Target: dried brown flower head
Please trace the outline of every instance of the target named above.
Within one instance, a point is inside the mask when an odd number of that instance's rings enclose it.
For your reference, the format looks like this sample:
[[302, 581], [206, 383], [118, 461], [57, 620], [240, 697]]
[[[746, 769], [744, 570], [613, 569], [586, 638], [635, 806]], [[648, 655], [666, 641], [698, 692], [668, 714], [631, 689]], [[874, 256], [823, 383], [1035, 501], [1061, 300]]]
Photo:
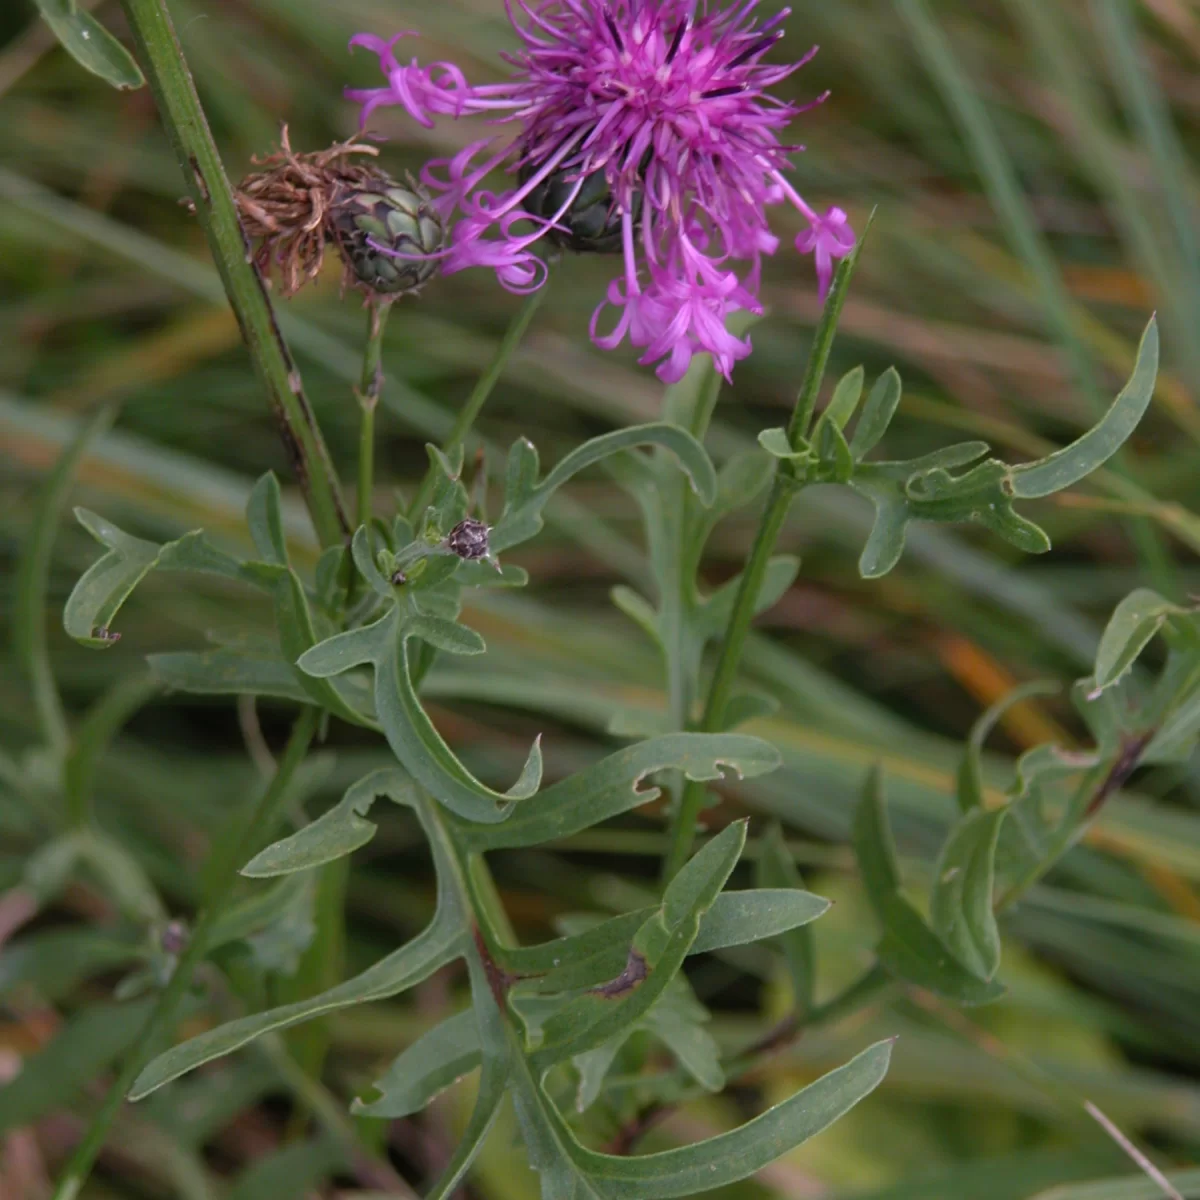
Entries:
[[436, 270], [436, 255], [445, 242], [442, 221], [422, 191], [415, 184], [401, 185], [374, 164], [377, 148], [351, 139], [314, 153], [294, 153], [284, 125], [279, 152], [252, 160], [264, 169], [246, 176], [235, 193], [246, 234], [259, 245], [254, 260], [265, 278], [277, 271], [283, 294], [289, 297], [320, 273], [327, 243], [333, 242], [343, 259], [343, 286], [356, 286], [375, 299], [416, 291]]

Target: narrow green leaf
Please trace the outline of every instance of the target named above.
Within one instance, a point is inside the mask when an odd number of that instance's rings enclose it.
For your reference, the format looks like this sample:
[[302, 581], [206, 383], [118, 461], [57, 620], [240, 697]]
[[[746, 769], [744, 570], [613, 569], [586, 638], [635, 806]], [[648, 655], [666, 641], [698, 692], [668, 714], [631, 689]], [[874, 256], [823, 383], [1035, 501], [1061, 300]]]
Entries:
[[1000, 936], [993, 908], [995, 860], [1001, 827], [1008, 813], [1004, 808], [991, 811], [975, 809], [961, 817], [952, 829], [943, 847], [936, 866], [930, 908], [933, 929], [963, 965], [981, 980], [991, 980], [999, 967], [1001, 952]]
[[1139, 588], [1124, 598], [1116, 607], [1103, 634], [1097, 651], [1094, 672], [1095, 688], [1102, 691], [1117, 683], [1129, 670], [1148, 644], [1171, 617], [1193, 615], [1193, 610], [1174, 604], [1149, 588]]
[[869, 773], [862, 796], [854, 817], [852, 829], [852, 841], [865, 887], [874, 907], [887, 896], [899, 891], [900, 879], [887, 811], [882, 768], [874, 766]]
[[887, 1071], [892, 1043], [882, 1042], [871, 1047], [846, 1064], [737, 1129], [686, 1147], [653, 1154], [626, 1157], [601, 1154], [581, 1147], [549, 1101], [543, 1101], [542, 1114], [568, 1158], [578, 1181], [575, 1191], [556, 1193], [605, 1200], [670, 1200], [677, 1197], [690, 1197], [746, 1179], [829, 1126], [879, 1085]]
[[[797, 922], [797, 927], [770, 932], [776, 936], [784, 955], [793, 989], [794, 1006], [801, 1015], [811, 1009], [814, 999], [816, 974], [815, 953], [812, 931], [804, 927], [808, 922]], [[782, 829], [778, 822], [773, 822], [760, 838], [760, 849], [755, 871], [755, 879], [759, 889], [790, 889], [785, 895], [820, 899], [802, 891], [803, 879], [786, 845]], [[762, 921], [763, 937], [770, 936], [765, 930], [767, 924]]]
[[130, 1088], [129, 1099], [138, 1100], [196, 1067], [237, 1050], [258, 1037], [348, 1007], [388, 998], [417, 984], [462, 953], [470, 940], [461, 903], [455, 852], [428, 801], [416, 793], [410, 797], [392, 797], [414, 807], [430, 845], [438, 880], [438, 901], [434, 918], [422, 933], [361, 973], [318, 995], [231, 1021], [174, 1047], [150, 1061]]
[[661, 907], [635, 933], [624, 970], [613, 980], [569, 1002], [545, 1022], [543, 1043], [528, 1057], [535, 1073], [598, 1047], [641, 1019], [664, 993], [681, 966], [699, 930], [701, 914], [710, 907], [738, 859], [745, 840], [745, 822], [729, 826], [693, 856], [669, 884]]
[[32, 521], [20, 553], [13, 596], [12, 643], [15, 656], [30, 683], [43, 737], [50, 746], [61, 747], [67, 740], [67, 725], [46, 650], [46, 595], [52, 552], [57, 530], [76, 469], [91, 443], [110, 427], [115, 415], [115, 408], [103, 407], [81, 424], [76, 435], [60, 455], [39, 489]]
[[858, 418], [850, 444], [851, 453], [856, 461], [861, 459], [875, 447], [886, 433], [901, 401], [902, 391], [902, 380], [895, 367], [890, 367], [876, 381]]
[[228, 1022], [175, 1047], [154, 1059], [138, 1076], [129, 1093], [129, 1099], [138, 1100], [198, 1066], [228, 1054], [268, 1032], [278, 1031], [346, 1007], [388, 998], [419, 983], [462, 952], [464, 932], [458, 922], [439, 915], [424, 932], [365, 971], [334, 988], [310, 998]]
[[845, 483], [849, 482], [854, 472], [854, 460], [843, 431], [836, 423], [829, 421], [823, 416], [818, 423], [814, 437], [820, 461], [819, 465], [811, 476], [815, 481]]
[[422, 640], [439, 650], [456, 655], [474, 655], [486, 652], [485, 640], [475, 631], [457, 622], [434, 616], [422, 614], [412, 617], [408, 627], [412, 636]]
[[401, 771], [394, 768], [381, 768], [348, 787], [339, 803], [299, 831], [263, 849], [241, 869], [242, 876], [263, 878], [307, 870], [352, 853], [372, 839], [377, 827], [365, 818], [378, 796], [385, 796], [399, 803], [412, 804], [412, 781]]
[[898, 893], [892, 893], [876, 911], [885, 930], [877, 949], [881, 964], [892, 974], [904, 981], [932, 992], [960, 1005], [971, 1006], [991, 1003], [1004, 995], [1005, 988], [993, 982], [981, 980], [960, 963], [943, 941], [936, 935], [916, 909]]
[[860, 364], [845, 374], [836, 386], [829, 403], [822, 414], [822, 420], [834, 425], [840, 430], [844, 430], [857, 407], [861, 398], [865, 376], [864, 368]]
[[779, 754], [769, 743], [747, 735], [675, 733], [626, 747], [546, 789], [520, 804], [503, 823], [486, 828], [461, 825], [455, 838], [464, 849], [487, 850], [533, 846], [562, 838], [646, 803], [659, 795], [657, 787], [639, 788], [645, 778], [658, 770], [679, 769], [690, 779], [701, 781], [721, 779], [723, 766], [745, 779], [774, 770], [780, 762]]
[[386, 1118], [398, 1118], [422, 1111], [434, 1097], [480, 1064], [481, 1052], [478, 1024], [474, 1011], [469, 1009], [443, 1021], [404, 1050], [393, 1062], [386, 1073], [371, 1086], [380, 1094], [367, 1102], [359, 1098], [353, 1102], [352, 1111], [359, 1115]]
[[[274, 587], [275, 613], [280, 646], [285, 660], [298, 664], [300, 659], [318, 644], [313, 615], [305, 589], [294, 569], [286, 568], [277, 576]], [[296, 677], [312, 701], [351, 724], [373, 728], [377, 727], [372, 717], [352, 707], [341, 690], [325, 678], [309, 674], [297, 665]]]
[[528, 439], [520, 438], [512, 444], [508, 455], [505, 488], [506, 503], [515, 509], [524, 504], [536, 488], [540, 467], [537, 449]]
[[145, 80], [135, 60], [114, 36], [91, 14], [78, 8], [73, 0], [35, 0], [42, 15], [58, 40], [79, 64], [119, 90], [130, 90], [143, 87]]
[[469, 821], [490, 825], [510, 817], [512, 803], [534, 794], [540, 783], [542, 764], [540, 741], [535, 741], [517, 783], [506, 793], [497, 792], [480, 783], [463, 765], [438, 733], [419, 701], [410, 674], [406, 644], [410, 632], [393, 613], [390, 632], [375, 663], [376, 679], [376, 712], [392, 750], [410, 775], [452, 812]]
[[979, 979], [964, 966], [899, 891], [900, 881], [887, 813], [881, 770], [873, 768], [854, 819], [853, 842], [870, 904], [884, 932], [877, 949], [881, 963], [891, 974], [964, 1005], [987, 1003], [1003, 995], [1003, 987]]
[[[619, 973], [626, 963], [629, 946], [637, 930], [655, 913], [655, 908], [644, 908], [604, 921], [583, 932], [532, 947], [510, 948], [503, 953], [503, 965], [515, 975], [543, 978], [535, 980], [538, 991], [563, 991], [597, 985]], [[828, 909], [828, 901], [807, 892], [770, 888], [721, 893], [701, 918], [699, 930], [688, 951], [689, 955], [750, 943], [788, 932], [814, 919]]]
[[109, 551], [88, 569], [76, 584], [64, 607], [63, 623], [67, 633], [82, 644], [97, 648], [108, 648], [120, 638], [111, 629], [112, 621], [137, 584], [153, 569], [194, 571], [215, 574], [231, 579], [254, 583], [261, 582], [254, 573], [246, 570], [240, 562], [206, 544], [202, 531], [194, 531], [173, 542], [160, 545], [126, 534], [110, 522], [85, 509], [77, 508], [75, 514], [79, 522]]
[[658, 614], [651, 604], [631, 588], [624, 585], [618, 585], [611, 590], [610, 596], [617, 608], [637, 624], [654, 642], [661, 644], [662, 637], [658, 622]]
[[[690, 951], [694, 954], [735, 945], [745, 944], [794, 931], [823, 915], [830, 908], [830, 900], [800, 889], [798, 881], [794, 886], [763, 887], [750, 890], [723, 893], [703, 917], [698, 935]], [[800, 879], [793, 866], [791, 878]]]
[[[683, 1069], [705, 1090], [715, 1093], [723, 1089], [726, 1081], [721, 1062], [720, 1048], [713, 1036], [704, 1026], [710, 1015], [695, 999], [689, 986], [677, 977], [676, 983], [683, 986], [669, 989], [665, 997], [652, 1007], [640, 1025], [664, 1043]], [[672, 1001], [678, 992], [690, 1003], [685, 1007]]]
[[1058, 691], [1058, 685], [1041, 681], [1035, 681], [1016, 688], [987, 709], [973, 724], [958, 771], [956, 793], [960, 809], [964, 812], [984, 808], [984, 790], [982, 754], [987, 738], [1006, 712], [1016, 704], [1033, 696], [1051, 694]]
[[297, 666], [306, 674], [315, 678], [329, 678], [363, 665], [374, 664], [385, 650], [395, 617], [389, 613], [372, 624], [333, 635], [306, 650], [297, 661]]
[[220, 947], [246, 939], [286, 919], [298, 905], [303, 906], [306, 895], [311, 909], [314, 879], [297, 876], [284, 879], [273, 885], [259, 889], [225, 909], [214, 925], [209, 936], [208, 947], [210, 952]]
[[358, 527], [353, 536], [351, 546], [352, 557], [356, 567], [360, 574], [376, 594], [390, 599], [393, 594], [392, 585], [381, 573], [376, 563], [372, 550], [371, 540], [365, 525]]
[[1132, 376], [1098, 424], [1070, 445], [1036, 462], [1020, 465], [1012, 469], [1012, 495], [1023, 498], [1043, 497], [1058, 492], [1080, 481], [1112, 457], [1134, 431], [1153, 399], [1159, 360], [1159, 338], [1156, 319], [1152, 317], [1142, 335]]
[[246, 506], [246, 521], [256, 549], [262, 561], [279, 566], [287, 566], [289, 562], [282, 516], [280, 486], [273, 472], [268, 471], [257, 480], [252, 490]]
[[793, 449], [785, 429], [781, 427], [773, 427], [759, 433], [757, 439], [761, 447], [775, 459], [791, 461], [800, 461], [810, 458], [812, 453], [811, 447], [807, 443], [803, 443], [800, 449]]
[[[719, 637], [727, 627], [735, 605], [742, 578], [740, 572], [703, 600], [697, 614], [697, 623], [707, 638]], [[777, 555], [768, 561], [760, 589], [753, 608], [756, 615], [768, 611], [785, 595], [796, 579], [801, 563], [798, 557], [790, 555]]]
[[306, 703], [310, 698], [297, 680], [293, 668], [281, 658], [270, 659], [253, 657], [231, 648], [219, 648], [204, 652], [174, 652], [148, 656], [147, 662], [153, 675], [167, 688], [195, 694], [246, 694], [273, 697]]
[[435, 1185], [425, 1193], [425, 1200], [448, 1200], [455, 1192], [481, 1148], [498, 1114], [507, 1090], [510, 1076], [510, 1057], [515, 1048], [514, 1031], [502, 1015], [493, 997], [484, 965], [476, 947], [472, 945], [466, 953], [477, 1035], [484, 1056], [474, 1108], [453, 1155]]

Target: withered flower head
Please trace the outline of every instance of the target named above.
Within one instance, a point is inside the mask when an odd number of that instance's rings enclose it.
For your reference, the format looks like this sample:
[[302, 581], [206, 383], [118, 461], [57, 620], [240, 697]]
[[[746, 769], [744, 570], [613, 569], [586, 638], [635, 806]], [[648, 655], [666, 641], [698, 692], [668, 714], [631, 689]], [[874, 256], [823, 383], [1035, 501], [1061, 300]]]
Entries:
[[284, 125], [279, 152], [252, 160], [263, 169], [244, 178], [235, 195], [247, 235], [259, 244], [254, 260], [265, 277], [277, 270], [283, 294], [289, 297], [320, 273], [327, 243], [334, 243], [344, 264], [343, 286], [356, 286], [370, 296], [393, 297], [418, 290], [436, 271], [445, 236], [440, 218], [418, 186], [400, 184], [374, 164], [377, 148], [351, 139], [314, 153], [294, 153]]

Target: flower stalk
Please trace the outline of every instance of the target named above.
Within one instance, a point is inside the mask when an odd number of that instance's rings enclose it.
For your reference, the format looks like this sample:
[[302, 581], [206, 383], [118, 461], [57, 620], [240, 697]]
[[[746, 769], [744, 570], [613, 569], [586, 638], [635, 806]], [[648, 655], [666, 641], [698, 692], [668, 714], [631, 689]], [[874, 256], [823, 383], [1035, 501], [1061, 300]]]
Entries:
[[255, 268], [233, 194], [218, 154], [164, 0], [123, 0], [122, 6], [136, 44], [138, 54], [183, 174], [196, 212], [252, 360], [283, 439], [294, 475], [302, 488], [321, 546], [342, 545], [351, 530], [333, 463], [306, 396], [299, 371], [284, 340], [259, 271]]
[[[722, 729], [727, 706], [733, 694], [737, 674], [766, 571], [794, 497], [804, 483], [791, 459], [778, 461], [767, 503], [745, 566], [708, 693], [700, 729], [708, 733]], [[839, 264], [817, 328], [794, 410], [786, 429], [792, 451], [801, 450], [811, 426], [817, 399], [848, 288], [862, 246], [861, 240], [855, 250]], [[705, 794], [704, 784], [687, 781], [674, 814], [663, 874], [665, 882], [671, 880], [690, 855]]]
[[392, 307], [389, 301], [372, 299], [368, 304], [368, 333], [365, 348], [360, 386], [356, 393], [361, 415], [358, 464], [357, 497], [357, 525], [369, 527], [371, 522], [374, 466], [375, 415], [383, 385], [382, 353], [384, 330]]

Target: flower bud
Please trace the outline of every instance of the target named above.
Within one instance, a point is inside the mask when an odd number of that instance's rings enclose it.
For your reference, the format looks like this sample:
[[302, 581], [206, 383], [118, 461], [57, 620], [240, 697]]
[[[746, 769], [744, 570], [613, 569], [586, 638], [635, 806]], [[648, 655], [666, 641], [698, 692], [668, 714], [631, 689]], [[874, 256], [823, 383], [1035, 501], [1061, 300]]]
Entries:
[[[556, 226], [547, 230], [546, 237], [553, 245], [580, 253], [614, 254], [622, 252], [622, 222], [604, 171], [600, 170], [587, 176], [569, 209], [557, 219]], [[570, 196], [579, 180], [568, 171], [559, 171], [551, 174], [534, 188], [521, 203], [525, 211], [549, 220], [557, 215]], [[638, 191], [634, 197], [634, 225], [640, 220], [642, 197]], [[533, 167], [523, 166], [520, 174], [524, 183], [536, 172]]]
[[439, 259], [435, 257], [445, 244], [445, 231], [441, 218], [428, 198], [414, 187], [400, 185], [381, 176], [370, 188], [339, 188], [331, 210], [329, 226], [347, 265], [359, 283], [371, 291], [390, 296], [415, 292], [438, 271]]
[[453, 528], [447, 536], [445, 545], [459, 558], [469, 561], [486, 558], [489, 554], [489, 539], [490, 527], [480, 521], [470, 518], [466, 518]]

